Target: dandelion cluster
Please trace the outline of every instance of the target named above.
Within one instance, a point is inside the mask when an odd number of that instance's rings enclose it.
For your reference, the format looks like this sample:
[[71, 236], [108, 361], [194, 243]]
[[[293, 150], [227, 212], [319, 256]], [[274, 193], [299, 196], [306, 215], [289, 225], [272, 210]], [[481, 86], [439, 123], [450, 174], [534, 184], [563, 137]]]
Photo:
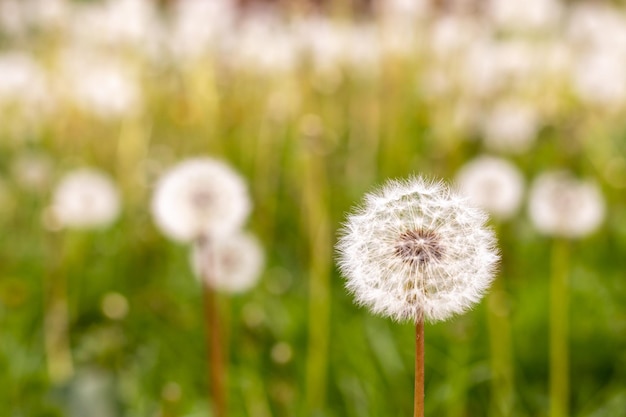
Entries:
[[444, 320], [463, 312], [479, 301], [491, 282], [499, 257], [493, 232], [484, 225], [488, 217], [484, 212], [469, 205], [466, 199], [442, 183], [431, 182], [418, 177], [403, 181], [389, 181], [381, 190], [367, 194], [362, 206], [349, 215], [337, 246], [340, 268], [347, 281], [346, 286], [354, 295], [359, 304], [369, 307], [373, 312], [387, 316], [399, 321], [426, 319], [432, 321]]
[[191, 266], [197, 276], [209, 287], [225, 292], [238, 293], [250, 289], [259, 279], [264, 259], [260, 244], [252, 235], [243, 232], [242, 228], [251, 210], [251, 204], [246, 184], [243, 178], [226, 163], [212, 158], [194, 158], [185, 160], [164, 173], [156, 186], [152, 201], [152, 212], [155, 222], [164, 234], [174, 240], [192, 244], [191, 259]]

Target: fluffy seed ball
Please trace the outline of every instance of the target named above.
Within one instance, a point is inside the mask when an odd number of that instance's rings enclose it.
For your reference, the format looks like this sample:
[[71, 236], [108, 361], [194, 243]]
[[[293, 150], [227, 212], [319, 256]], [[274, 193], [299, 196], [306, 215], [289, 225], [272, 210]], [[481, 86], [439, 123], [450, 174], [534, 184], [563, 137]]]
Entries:
[[499, 257], [493, 232], [484, 225], [488, 217], [482, 210], [472, 207], [465, 198], [442, 183], [428, 182], [421, 178], [411, 178], [405, 181], [390, 180], [381, 190], [367, 194], [363, 205], [348, 216], [337, 246], [339, 266], [347, 281], [346, 286], [354, 295], [358, 303], [371, 309], [374, 313], [388, 316], [398, 321], [425, 319], [431, 321], [445, 320], [455, 314], [462, 313], [479, 301], [491, 282]]
[[52, 204], [52, 212], [56, 220], [63, 226], [68, 228], [85, 229], [103, 227], [109, 225], [117, 218], [120, 211], [120, 198], [116, 187], [110, 178], [102, 172], [92, 169], [79, 169], [65, 175], [54, 190]]
[[213, 243], [202, 240], [197, 241], [193, 248], [191, 260], [193, 269], [196, 275], [208, 285], [219, 291], [231, 293], [239, 293], [247, 291], [257, 283], [264, 264], [264, 255], [260, 244], [255, 237], [247, 233], [237, 233]]
[[605, 210], [605, 204], [601, 192], [594, 182], [588, 181], [582, 181], [575, 178], [569, 173], [565, 171], [557, 171], [542, 174], [536, 178], [530, 190], [529, 201], [529, 215], [537, 230], [544, 234], [572, 238], [584, 237], [596, 230], [604, 220]]
[[155, 222], [164, 234], [177, 241], [188, 242], [203, 236], [217, 237], [227, 235], [240, 228], [250, 212], [251, 206], [245, 182], [231, 167], [220, 161], [209, 158], [197, 158], [182, 162], [164, 174], [157, 184], [152, 201], [152, 211]]
[[522, 199], [524, 188], [524, 180], [522, 174], [512, 163], [500, 158], [481, 156], [471, 161], [461, 168], [457, 175], [456, 180], [459, 187], [473, 202], [501, 220], [507, 219], [513, 216], [519, 208]]

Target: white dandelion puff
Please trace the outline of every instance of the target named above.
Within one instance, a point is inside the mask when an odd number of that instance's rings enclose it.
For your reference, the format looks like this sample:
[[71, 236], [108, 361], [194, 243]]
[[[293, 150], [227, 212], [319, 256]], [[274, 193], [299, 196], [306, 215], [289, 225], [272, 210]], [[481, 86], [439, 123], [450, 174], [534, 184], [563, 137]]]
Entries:
[[64, 176], [54, 190], [51, 209], [56, 221], [68, 228], [84, 229], [108, 226], [116, 220], [120, 211], [120, 198], [116, 186], [107, 174], [94, 169], [84, 168], [69, 173]]
[[473, 202], [501, 220], [509, 219], [517, 212], [521, 203], [524, 189], [524, 178], [516, 166], [504, 159], [487, 156], [481, 156], [471, 161], [462, 167], [457, 174], [456, 180], [459, 187]]
[[405, 181], [391, 180], [380, 190], [366, 195], [364, 205], [348, 216], [337, 246], [339, 266], [347, 281], [346, 286], [354, 295], [358, 303], [371, 309], [374, 313], [388, 316], [399, 321], [410, 320], [418, 322], [425, 318], [430, 321], [443, 320], [467, 310], [478, 301], [491, 283], [499, 257], [493, 232], [485, 226], [488, 217], [482, 210], [472, 207], [465, 198], [442, 183], [430, 182], [418, 177]]
[[593, 232], [601, 225], [605, 215], [605, 203], [601, 191], [593, 181], [587, 180], [579, 180], [566, 171], [545, 172], [535, 179], [529, 193], [529, 213], [531, 220], [537, 229], [543, 234], [571, 238], [583, 237]]
[[540, 126], [540, 119], [536, 108], [529, 103], [515, 100], [508, 100], [497, 104], [487, 116], [482, 125], [482, 132], [486, 148], [493, 151], [514, 154], [520, 154], [529, 150], [533, 145], [536, 139]]
[[166, 236], [185, 243], [204, 236], [218, 237], [227, 235], [239, 229], [247, 219], [251, 206], [246, 185], [241, 176], [225, 163], [211, 158], [194, 158], [180, 163], [164, 174], [158, 182], [152, 199], [152, 214], [157, 225]]
[[216, 290], [231, 293], [242, 293], [253, 287], [259, 280], [264, 263], [264, 257], [262, 248], [258, 240], [252, 235], [248, 233], [237, 233], [215, 242], [201, 239], [197, 241], [193, 248], [191, 259], [193, 269], [196, 275], [203, 280], [207, 285]]

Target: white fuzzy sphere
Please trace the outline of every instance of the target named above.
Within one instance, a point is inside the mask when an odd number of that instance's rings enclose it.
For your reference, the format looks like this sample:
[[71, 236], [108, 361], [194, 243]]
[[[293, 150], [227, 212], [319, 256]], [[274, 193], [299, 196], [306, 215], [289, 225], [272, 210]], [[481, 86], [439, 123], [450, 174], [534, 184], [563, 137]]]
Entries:
[[252, 235], [248, 233], [237, 233], [212, 243], [199, 240], [194, 246], [191, 260], [193, 269], [196, 275], [208, 285], [216, 290], [231, 293], [239, 293], [247, 291], [258, 282], [264, 265], [264, 256], [262, 248], [258, 240]]
[[529, 201], [529, 215], [535, 227], [543, 234], [571, 238], [583, 237], [595, 231], [603, 222], [605, 214], [605, 204], [601, 191], [594, 182], [578, 180], [566, 171], [556, 171], [543, 173], [535, 179], [530, 190]]
[[517, 212], [520, 206], [524, 190], [524, 180], [522, 175], [515, 165], [504, 159], [487, 156], [481, 156], [469, 162], [460, 169], [457, 175], [456, 180], [459, 187], [473, 202], [501, 220], [509, 219]]
[[369, 308], [373, 313], [385, 315], [399, 321], [425, 319], [431, 321], [445, 320], [455, 314], [463, 313], [478, 302], [491, 283], [499, 256], [493, 232], [485, 226], [488, 217], [482, 210], [472, 207], [465, 198], [442, 183], [430, 182], [418, 177], [403, 181], [393, 180], [388, 182], [378, 191], [367, 194], [363, 205], [348, 216], [337, 246], [339, 267], [347, 280], [346, 286], [355, 296], [357, 302]]
[[69, 228], [84, 229], [108, 226], [118, 217], [120, 210], [120, 199], [117, 188], [108, 175], [93, 169], [84, 168], [69, 173], [64, 176], [54, 190], [52, 202], [52, 211], [57, 221], [63, 226]]
[[513, 100], [507, 100], [499, 103], [487, 114], [482, 126], [482, 131], [485, 147], [492, 151], [513, 154], [520, 154], [526, 152], [534, 145], [538, 131], [540, 127], [540, 120], [535, 106], [525, 102]]
[[158, 182], [152, 200], [152, 212], [155, 222], [164, 234], [177, 241], [188, 242], [203, 236], [216, 237], [227, 235], [240, 228], [246, 220], [251, 208], [247, 187], [242, 177], [224, 162], [209, 158], [193, 158], [180, 163], [164, 174]]

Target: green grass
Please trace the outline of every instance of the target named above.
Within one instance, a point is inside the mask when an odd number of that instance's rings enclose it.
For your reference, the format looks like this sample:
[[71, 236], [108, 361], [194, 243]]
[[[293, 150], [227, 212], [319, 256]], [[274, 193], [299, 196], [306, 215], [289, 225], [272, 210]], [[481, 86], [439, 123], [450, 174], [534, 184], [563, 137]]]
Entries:
[[[0, 209], [0, 416], [75, 416], [87, 400], [118, 416], [204, 416], [209, 412], [201, 292], [188, 264], [188, 248], [167, 240], [153, 225], [149, 211], [152, 186], [161, 171], [183, 158], [205, 155], [226, 159], [247, 178], [255, 207], [248, 225], [264, 244], [268, 263], [259, 286], [248, 293], [223, 299], [230, 333], [229, 390], [231, 416], [407, 416], [412, 414], [413, 326], [375, 317], [352, 302], [333, 263], [333, 246], [344, 215], [366, 192], [389, 177], [404, 177], [414, 173], [450, 179], [464, 162], [483, 152], [480, 143], [451, 132], [445, 122], [446, 102], [433, 104], [414, 89], [414, 62], [394, 61], [383, 66], [380, 78], [367, 81], [343, 72], [342, 82], [333, 93], [314, 88], [318, 80], [305, 68], [279, 80], [239, 72], [223, 78], [205, 61], [191, 68], [149, 72], [143, 77], [148, 97], [146, 109], [139, 117], [105, 123], [69, 107], [59, 109], [54, 118], [37, 126], [24, 138], [8, 129], [22, 124], [18, 118], [0, 128], [0, 175], [11, 200]], [[604, 167], [615, 156], [624, 157], [624, 126], [619, 120], [603, 119], [603, 129], [584, 110], [568, 104], [548, 123], [532, 152], [511, 158], [529, 180], [546, 169], [565, 167], [600, 181], [608, 204], [607, 221], [598, 233], [570, 245], [569, 290], [571, 416], [621, 416], [626, 404], [626, 223], [624, 190], [606, 180]], [[547, 416], [549, 408], [549, 302], [551, 241], [534, 231], [523, 208], [516, 217], [498, 227], [503, 260], [500, 278], [510, 323], [513, 396], [510, 416]], [[490, 341], [486, 301], [464, 316], [426, 327], [426, 415], [452, 417], [488, 415], [493, 400]], [[91, 232], [49, 231], [42, 226], [42, 213], [50, 200], [52, 185], [65, 171], [88, 164], [110, 173], [123, 191], [123, 216], [109, 229]], [[47, 375], [44, 342], [44, 303], [53, 287], [66, 285], [69, 310], [69, 340], [76, 370], [73, 380], [54, 386]], [[26, 151], [47, 155], [55, 162], [50, 181], [43, 191], [33, 193], [20, 187], [11, 173], [11, 162]], [[121, 293], [129, 302], [129, 314], [121, 320], [108, 319], [101, 310], [102, 297], [111, 292]], [[287, 363], [275, 363], [270, 353], [278, 342], [288, 343], [294, 355]], [[101, 374], [103, 387], [85, 395], [84, 378]], [[305, 121], [321, 120], [321, 130], [307, 131]]]

